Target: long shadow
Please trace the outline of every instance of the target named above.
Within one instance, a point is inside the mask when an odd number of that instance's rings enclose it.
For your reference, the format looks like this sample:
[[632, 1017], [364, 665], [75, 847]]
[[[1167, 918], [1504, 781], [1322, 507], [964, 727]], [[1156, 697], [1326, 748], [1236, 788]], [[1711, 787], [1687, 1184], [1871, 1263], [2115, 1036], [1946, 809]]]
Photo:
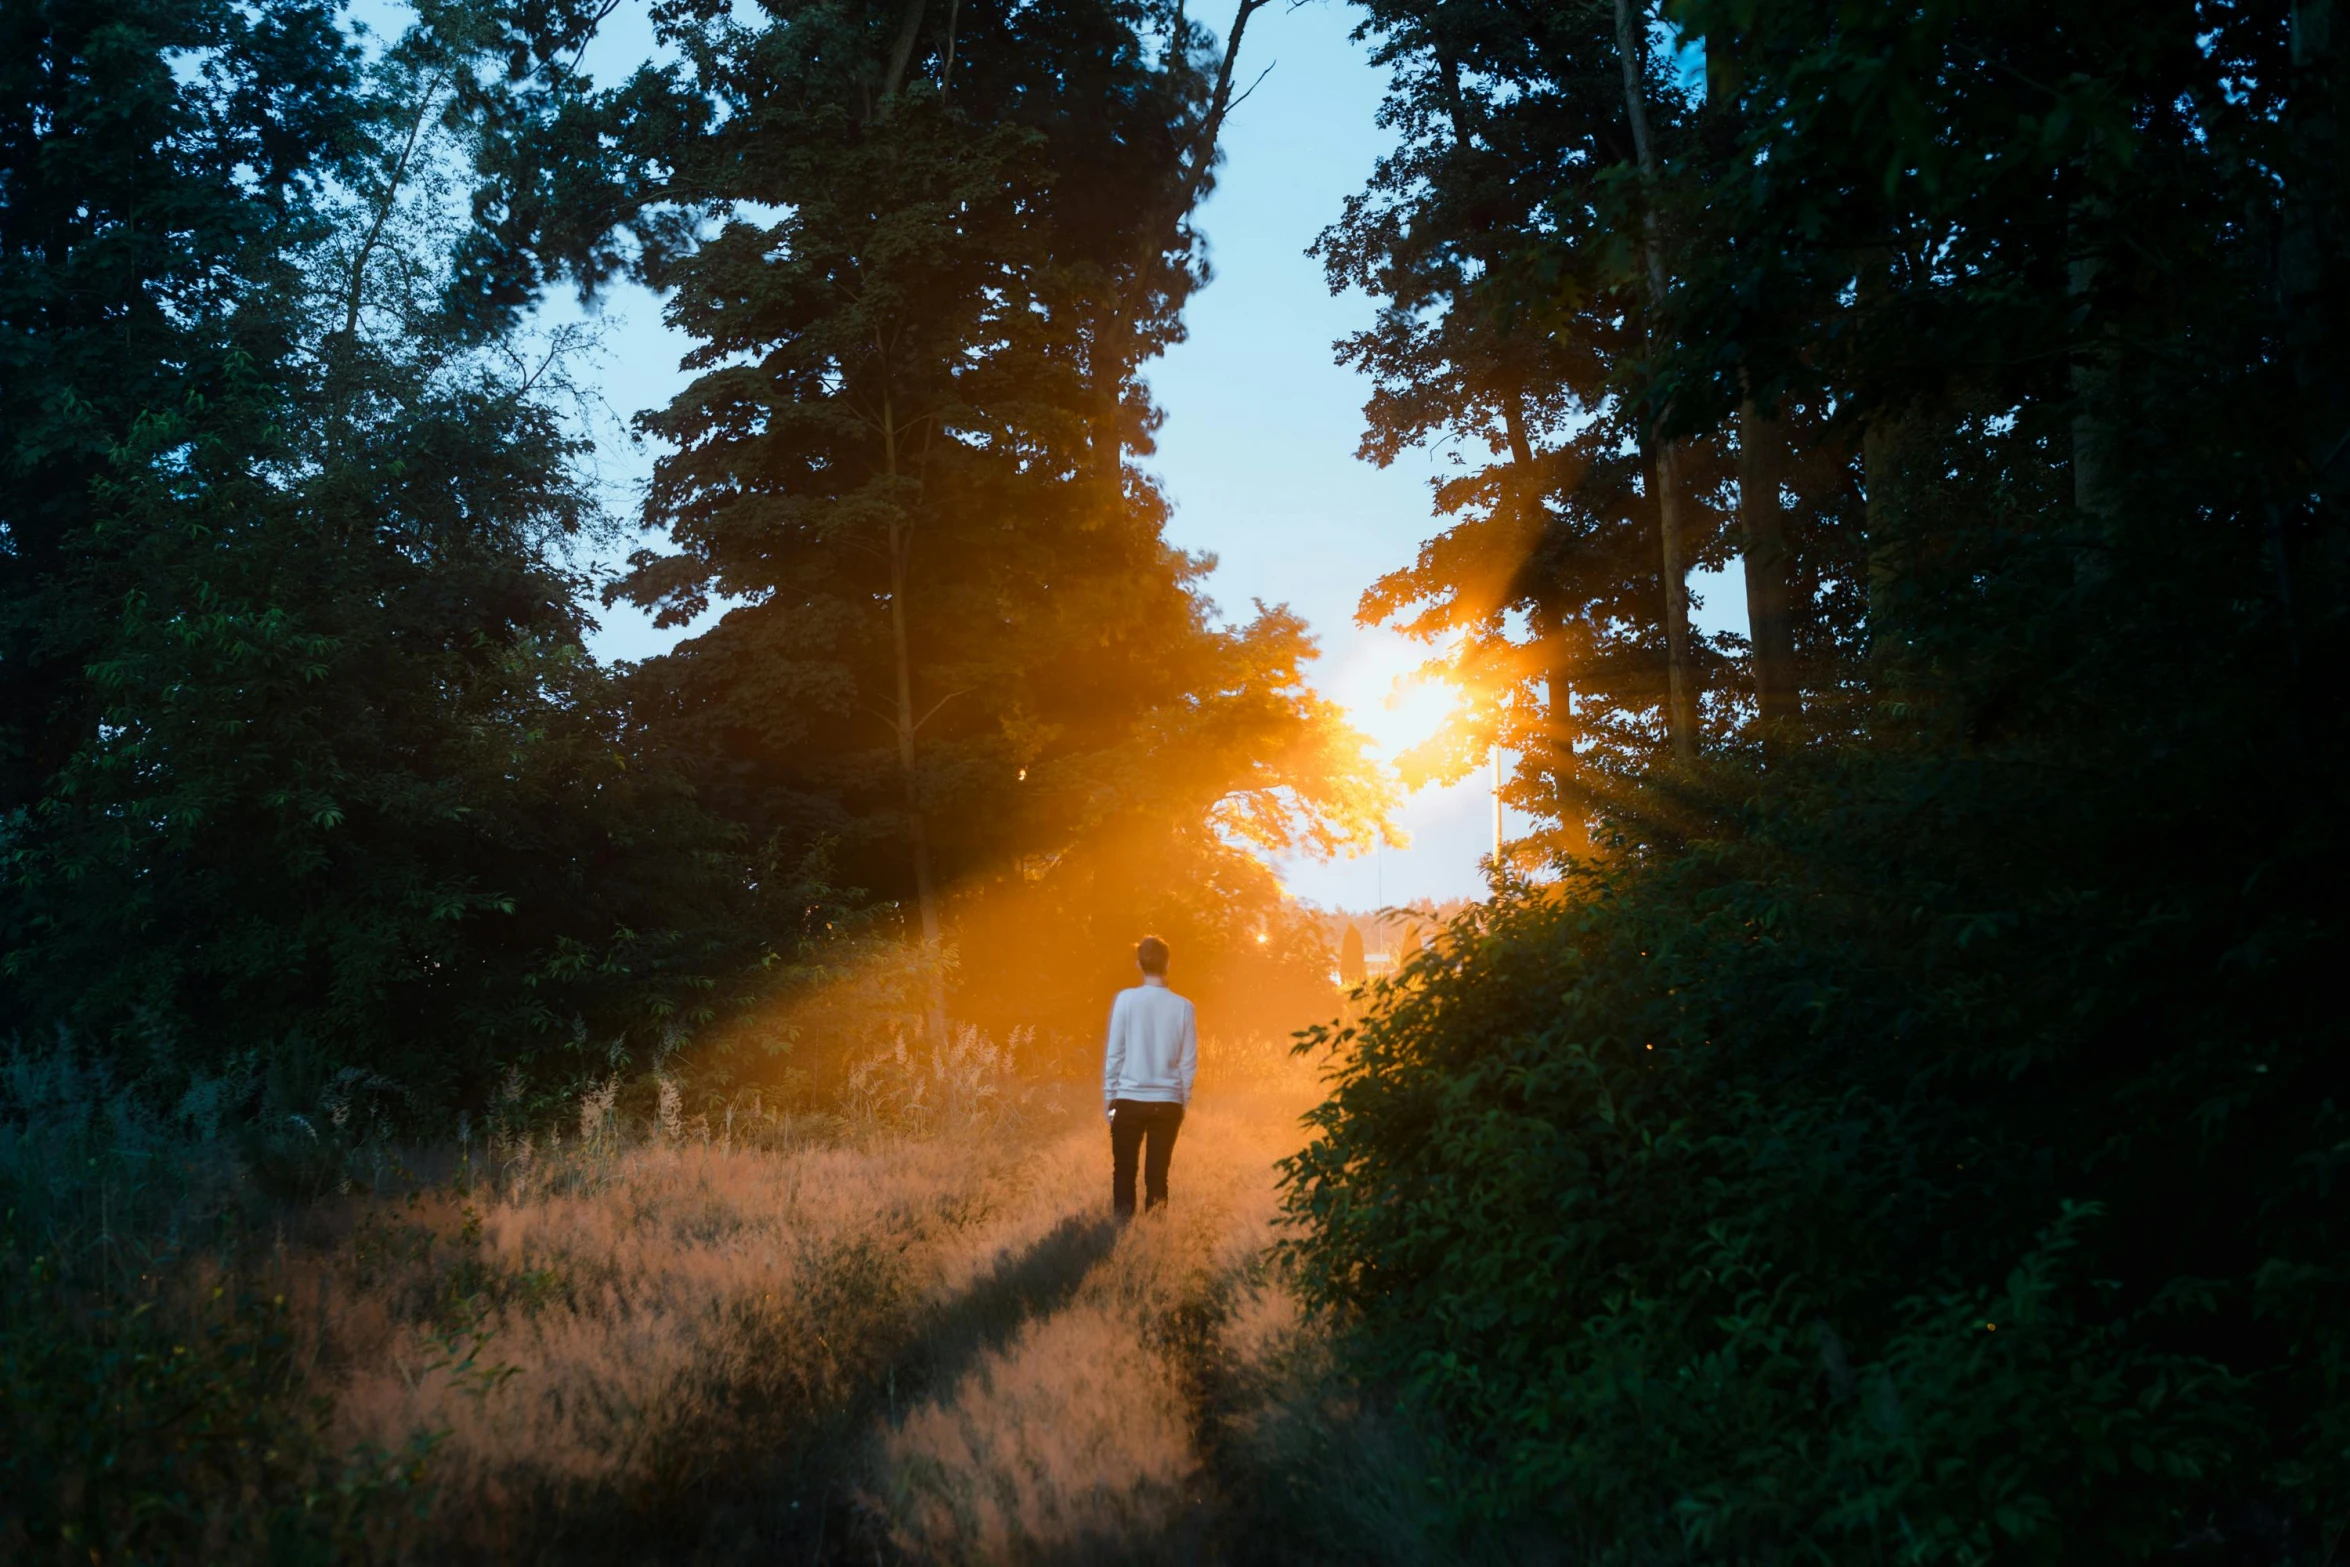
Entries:
[[[879, 1415], [896, 1422], [916, 1400], [946, 1392], [989, 1351], [1007, 1346], [1025, 1323], [1050, 1314], [1073, 1299], [1089, 1272], [1112, 1251], [1119, 1231], [1112, 1220], [1094, 1215], [1071, 1215], [1024, 1249], [999, 1255], [994, 1265], [962, 1292], [938, 1304], [892, 1362], [883, 1387], [870, 1387], [842, 1431]], [[811, 1563], [885, 1561], [900, 1557], [879, 1538], [875, 1519], [837, 1487], [837, 1462], [800, 1470], [799, 1488], [818, 1497], [813, 1541], [801, 1530], [772, 1531], [762, 1545], [778, 1546]]]
[[988, 1351], [1006, 1345], [1026, 1321], [1052, 1313], [1072, 1299], [1089, 1273], [1113, 1250], [1119, 1230], [1106, 1216], [1071, 1215], [1018, 1254], [1001, 1256], [989, 1272], [937, 1309], [917, 1346], [901, 1368], [909, 1380], [902, 1391], [916, 1395], [939, 1392], [949, 1387]]
[[[1024, 1248], [1004, 1253], [965, 1289], [933, 1306], [898, 1339], [868, 1360], [855, 1387], [811, 1414], [813, 1420], [782, 1448], [740, 1455], [723, 1479], [706, 1474], [688, 1489], [609, 1497], [567, 1516], [560, 1541], [537, 1559], [564, 1562], [867, 1562], [893, 1555], [853, 1497], [862, 1434], [876, 1418], [900, 1419], [913, 1402], [948, 1389], [987, 1352], [1007, 1345], [1025, 1323], [1064, 1306], [1116, 1244], [1117, 1228], [1108, 1218], [1072, 1215]], [[707, 1437], [722, 1445], [728, 1433], [714, 1428]]]

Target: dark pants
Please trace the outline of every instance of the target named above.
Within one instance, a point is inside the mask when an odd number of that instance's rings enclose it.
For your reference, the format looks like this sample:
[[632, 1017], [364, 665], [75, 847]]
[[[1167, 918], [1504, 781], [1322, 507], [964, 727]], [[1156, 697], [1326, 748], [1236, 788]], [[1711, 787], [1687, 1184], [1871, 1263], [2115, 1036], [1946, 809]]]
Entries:
[[1183, 1119], [1184, 1107], [1176, 1103], [1119, 1099], [1111, 1103], [1111, 1139], [1113, 1158], [1113, 1208], [1118, 1219], [1132, 1218], [1136, 1207], [1136, 1168], [1138, 1151], [1142, 1156], [1147, 1208], [1157, 1208], [1167, 1202], [1168, 1171], [1173, 1147]]

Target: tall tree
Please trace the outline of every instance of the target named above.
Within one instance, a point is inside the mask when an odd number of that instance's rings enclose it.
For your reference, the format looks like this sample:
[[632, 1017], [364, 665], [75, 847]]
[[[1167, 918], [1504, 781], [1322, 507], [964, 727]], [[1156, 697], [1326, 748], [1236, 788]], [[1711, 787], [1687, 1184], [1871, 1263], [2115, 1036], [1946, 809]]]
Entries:
[[[1797, 582], [1832, 560], [1833, 680], [1807, 669], [1804, 733], [1759, 775], [1723, 754], [1671, 780], [1684, 828], [1454, 923], [1435, 965], [1356, 1023], [1315, 1143], [1290, 1166], [1302, 1284], [1360, 1332], [1356, 1347], [1401, 1380], [1481, 1509], [1576, 1533], [1596, 1561], [2322, 1560], [2346, 1522], [2341, 1143], [2350, 1077], [2333, 996], [2343, 940], [2343, 714], [2304, 684], [2350, 652], [2350, 511], [2344, 507], [2341, 272], [2350, 250], [2339, 58], [2316, 5], [1687, 0], [1670, 13], [1717, 70], [1699, 145], [1659, 165], [1673, 283], [1639, 378], [1665, 392], [1669, 432], [1705, 444], [1753, 409], [1781, 415]], [[1631, 206], [1569, 251], [1620, 257], [1643, 230]]]
[[[1781, 408], [1764, 400], [1749, 372], [1741, 375], [1737, 421], [1739, 541], [1748, 611], [1749, 643], [1757, 714], [1769, 742], [1785, 743], [1788, 725], [1801, 715], [1801, 680], [1795, 652], [1797, 600], [1784, 508], [1789, 426]], [[1701, 120], [1703, 161], [1714, 180], [1736, 179], [1740, 162], [1734, 142], [1739, 133], [1737, 92], [1739, 75], [1735, 41], [1717, 36], [1705, 50], [1706, 111]]]
[[[1495, 459], [1440, 485], [1435, 500], [1448, 528], [1365, 596], [1361, 612], [1448, 648], [1428, 669], [1469, 695], [1449, 730], [1409, 762], [1423, 776], [1461, 777], [1496, 745], [1519, 753], [1509, 800], [1545, 824], [1524, 846], [1584, 852], [1589, 821], [1633, 804], [1627, 790], [1675, 745], [1675, 712], [1723, 734], [1734, 709], [1719, 677], [1731, 647], [1673, 632], [1687, 594], [1669, 590], [1662, 539], [1675, 534], [1686, 568], [1721, 564], [1735, 540], [1727, 528], [1728, 447], [1672, 430], [1672, 462], [1654, 463], [1666, 400], [1652, 371], [1664, 342], [1651, 253], [1671, 275], [1678, 186], [1661, 176], [1692, 135], [1690, 107], [1637, 72], [1658, 178], [1643, 179], [1622, 51], [1609, 11], [1524, 13], [1503, 3], [1369, 6], [1364, 27], [1393, 76], [1388, 105], [1404, 141], [1318, 245], [1334, 285], [1357, 285], [1382, 302], [1378, 321], [1341, 350], [1375, 380], [1363, 453], [1377, 462], [1442, 436], [1456, 454], [1485, 450]], [[1677, 645], [1685, 704], [1672, 700]]]
[[1349, 985], [1361, 984], [1366, 976], [1364, 943], [1359, 928], [1350, 921], [1342, 934], [1338, 960], [1338, 970], [1341, 981]]
[[1380, 814], [1359, 745], [1302, 683], [1303, 627], [1279, 610], [1221, 628], [1194, 585], [1209, 565], [1164, 543], [1165, 502], [1135, 467], [1155, 418], [1137, 373], [1143, 356], [1171, 338], [1199, 265], [1184, 217], [1207, 185], [1213, 130], [1233, 76], [1178, 14], [1096, 4], [983, 6], [954, 11], [951, 76], [945, 18], [845, 4], [780, 11], [758, 29], [712, 19], [678, 32], [696, 87], [727, 111], [677, 154], [684, 179], [713, 199], [781, 214], [736, 219], [656, 276], [678, 290], [671, 318], [703, 342], [689, 362], [705, 374], [647, 426], [675, 448], [659, 464], [647, 518], [667, 525], [676, 550], [642, 552], [619, 590], [676, 621], [723, 595], [737, 601], [715, 629], [638, 673], [641, 707], [674, 743], [703, 757], [708, 795], [765, 839], [835, 842], [846, 875], [910, 909], [932, 973], [928, 1027], [945, 1027], [944, 944], [964, 903], [1007, 873], [1076, 886], [1093, 875], [1085, 846], [1126, 841], [1144, 818], [1216, 859], [1222, 823], [1272, 848], [1306, 837], [1357, 842]]
[[[112, 13], [15, 11], [33, 114], [0, 197], [10, 270], [8, 350], [48, 377], [55, 406], [36, 418], [25, 376], [5, 380], [29, 416], [9, 432], [7, 629], [16, 762], [0, 897], [8, 1013], [168, 1069], [254, 1050], [289, 1081], [351, 1065], [390, 1073], [425, 1103], [535, 1056], [556, 1074], [586, 1070], [612, 1048], [656, 1048], [765, 951], [748, 862], [623, 723], [613, 689], [579, 646], [583, 622], [566, 543], [590, 522], [577, 434], [553, 403], [563, 346], [481, 333], [448, 301], [470, 130], [454, 82], [483, 64], [472, 43], [417, 31], [359, 58], [328, 15], [303, 6], [218, 9], [187, 2]], [[809, 901], [784, 866], [769, 886]]]
[[[1668, 671], [1668, 725], [1675, 759], [1685, 764], [1694, 759], [1696, 742], [1695, 700], [1691, 682], [1682, 464], [1677, 442], [1668, 433], [1653, 451]], [[1624, 87], [1624, 100], [1643, 197], [1640, 247], [1652, 334], [1661, 325], [1669, 300], [1666, 243], [1657, 209], [1659, 158], [1650, 124], [1650, 92], [1646, 62], [1648, 22], [1644, 7], [1637, 18], [1631, 0], [1613, 0], [1614, 33]]]
[[[1342, 349], [1377, 381], [1364, 453], [1378, 461], [1437, 434], [1510, 460], [1438, 487], [1438, 510], [1455, 520], [1419, 557], [1366, 594], [1362, 611], [1448, 648], [1427, 670], [1469, 695], [1446, 732], [1409, 761], [1415, 775], [1458, 777], [1497, 744], [1520, 754], [1510, 802], [1542, 821], [1525, 852], [1583, 852], [1594, 817], [1644, 818], [1663, 803], [1644, 783], [1661, 749], [1683, 757], [1702, 730], [1719, 747], [1784, 741], [1806, 685], [1823, 696], [1815, 722], [1850, 722], [1861, 578], [1843, 522], [1865, 493], [1849, 455], [1855, 410], [1829, 392], [1818, 363], [1785, 350], [1822, 307], [1816, 263], [1773, 254], [1721, 216], [1745, 200], [1750, 160], [1731, 49], [1707, 54], [1704, 92], [1688, 69], [1688, 39], [1638, 5], [1543, 13], [1451, 3], [1367, 5], [1364, 29], [1393, 73], [1388, 107], [1406, 138], [1319, 246], [1333, 277], [1384, 301], [1379, 323]], [[1686, 570], [1723, 565], [1742, 556], [1750, 623], [1744, 647], [1689, 634]], [[1714, 333], [1735, 299], [1743, 333], [1769, 332], [1729, 366], [1683, 351], [1693, 334]], [[1743, 696], [1721, 678], [1741, 651], [1753, 677]], [[1763, 722], [1741, 738], [1742, 714]]]

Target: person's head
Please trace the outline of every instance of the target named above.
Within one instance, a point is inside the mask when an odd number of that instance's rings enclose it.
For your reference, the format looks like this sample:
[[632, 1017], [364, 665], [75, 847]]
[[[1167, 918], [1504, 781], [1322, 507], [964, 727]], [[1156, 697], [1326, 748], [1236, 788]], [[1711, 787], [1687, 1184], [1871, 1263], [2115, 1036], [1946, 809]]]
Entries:
[[1166, 975], [1170, 957], [1170, 949], [1164, 941], [1154, 934], [1143, 938], [1136, 947], [1136, 964], [1145, 976], [1162, 978]]

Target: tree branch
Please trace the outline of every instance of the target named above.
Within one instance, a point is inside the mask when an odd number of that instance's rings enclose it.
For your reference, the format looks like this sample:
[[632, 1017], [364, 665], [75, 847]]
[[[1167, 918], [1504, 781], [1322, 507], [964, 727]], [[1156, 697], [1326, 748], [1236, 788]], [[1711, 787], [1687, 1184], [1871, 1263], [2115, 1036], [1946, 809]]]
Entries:
[[919, 732], [924, 725], [951, 701], [962, 695], [969, 694], [977, 688], [965, 688], [948, 694], [937, 701], [921, 718], [916, 720], [913, 726], [914, 732]]
[[386, 184], [369, 230], [353, 260], [348, 287], [345, 320], [341, 335], [347, 340], [355, 337], [366, 268], [387, 224], [445, 76], [435, 76], [420, 96], [405, 141], [391, 166], [386, 171]]
[[1237, 101], [1233, 94], [1233, 83], [1247, 23], [1271, 0], [1239, 0], [1234, 18], [1226, 39], [1208, 109], [1194, 135], [1186, 156], [1186, 166], [1180, 190], [1181, 203], [1171, 220], [1176, 223], [1197, 204], [1213, 164], [1224, 121]]

